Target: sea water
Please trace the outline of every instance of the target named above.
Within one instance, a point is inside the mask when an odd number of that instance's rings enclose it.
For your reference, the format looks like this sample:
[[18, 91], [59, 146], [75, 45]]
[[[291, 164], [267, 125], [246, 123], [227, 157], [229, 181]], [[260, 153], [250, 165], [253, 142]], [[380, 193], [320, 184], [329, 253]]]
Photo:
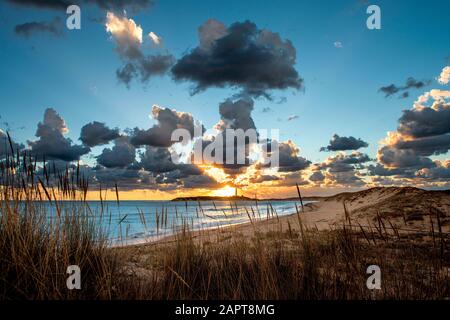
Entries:
[[[300, 201], [189, 201], [185, 202], [159, 201], [88, 201], [80, 206], [81, 203], [68, 201], [60, 202], [58, 208], [54, 205], [44, 204], [48, 207], [49, 217], [55, 218], [59, 209], [63, 216], [65, 212], [73, 212], [70, 208], [84, 208], [80, 210], [99, 226], [112, 245], [130, 244], [151, 241], [176, 233], [187, 226], [191, 230], [198, 230], [229, 226], [249, 222], [273, 218], [296, 213], [296, 206], [301, 210]], [[304, 205], [312, 201], [303, 201]]]

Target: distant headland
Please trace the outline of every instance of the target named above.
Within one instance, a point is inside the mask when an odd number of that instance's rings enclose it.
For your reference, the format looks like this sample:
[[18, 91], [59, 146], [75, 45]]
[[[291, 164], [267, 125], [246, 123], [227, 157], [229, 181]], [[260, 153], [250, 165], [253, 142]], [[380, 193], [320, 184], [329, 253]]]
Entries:
[[182, 202], [191, 201], [256, 201], [254, 200], [256, 199], [243, 196], [193, 196], [189, 197], [178, 197], [171, 200], [172, 201], [184, 201]]

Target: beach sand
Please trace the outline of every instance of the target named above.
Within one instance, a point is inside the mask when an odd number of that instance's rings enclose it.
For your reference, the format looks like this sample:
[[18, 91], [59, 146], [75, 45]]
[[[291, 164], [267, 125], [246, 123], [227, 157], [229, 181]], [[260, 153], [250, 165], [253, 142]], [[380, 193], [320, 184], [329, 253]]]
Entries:
[[[343, 193], [328, 197], [323, 197], [319, 201], [305, 205], [302, 211], [299, 203], [299, 213], [241, 224], [198, 231], [192, 231], [188, 234], [196, 241], [203, 244], [220, 243], [226, 243], [241, 238], [251, 239], [259, 234], [274, 232], [298, 232], [301, 227], [321, 231], [341, 228], [346, 222], [347, 228], [350, 220], [350, 226], [354, 228], [384, 228], [385, 232], [402, 232], [430, 232], [432, 222], [435, 229], [438, 217], [443, 232], [450, 232], [450, 191], [430, 191], [409, 187], [379, 187], [351, 193]], [[153, 242], [127, 246], [121, 249], [137, 254], [145, 253], [147, 247], [162, 246], [176, 241], [176, 234]]]

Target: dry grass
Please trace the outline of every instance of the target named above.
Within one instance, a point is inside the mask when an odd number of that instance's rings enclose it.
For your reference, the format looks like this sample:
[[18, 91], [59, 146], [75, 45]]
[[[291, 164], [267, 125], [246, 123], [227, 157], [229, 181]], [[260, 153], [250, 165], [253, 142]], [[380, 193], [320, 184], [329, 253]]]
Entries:
[[[300, 208], [298, 210], [298, 225], [289, 225], [288, 229], [263, 233], [255, 232], [253, 238], [233, 238], [226, 241], [203, 242], [194, 240], [186, 225], [173, 242], [123, 248], [110, 248], [97, 218], [104, 212], [92, 212], [84, 200], [88, 187], [87, 180], [80, 176], [78, 169], [58, 172], [47, 169], [36, 173], [36, 161], [25, 154], [15, 154], [0, 162], [1, 203], [0, 208], [0, 299], [442, 299], [450, 297], [450, 279], [447, 235], [442, 232], [440, 213], [428, 213], [434, 229], [425, 234], [402, 233], [380, 216], [377, 224], [368, 228], [356, 225], [346, 212], [346, 221], [341, 228], [328, 231], [309, 230], [302, 224]], [[380, 266], [382, 273], [382, 290], [371, 291], [366, 288], [366, 267], [373, 264]], [[82, 290], [68, 290], [66, 286], [66, 267], [74, 264], [80, 266], [82, 274]], [[50, 205], [56, 215], [47, 214]], [[64, 202], [60, 200], [78, 200], [73, 202]], [[159, 219], [166, 220], [163, 214]]]
[[[135, 272], [134, 277], [150, 288], [145, 294], [145, 298], [154, 299], [442, 299], [450, 297], [450, 281], [449, 265], [450, 257], [446, 254], [442, 257], [439, 246], [434, 247], [432, 243], [413, 240], [407, 235], [398, 237], [391, 234], [380, 235], [374, 229], [372, 233], [352, 231], [347, 227], [329, 231], [308, 230], [304, 228], [302, 234], [295, 228], [281, 232], [256, 233], [253, 239], [237, 238], [227, 243], [215, 242], [201, 243], [192, 238], [189, 233], [179, 235], [176, 241], [170, 244], [154, 245], [146, 249], [136, 247], [131, 265]], [[366, 283], [367, 277], [366, 270], [368, 266], [374, 264], [380, 266], [382, 273], [382, 290], [367, 290]], [[129, 249], [121, 249], [128, 252], [133, 251]]]

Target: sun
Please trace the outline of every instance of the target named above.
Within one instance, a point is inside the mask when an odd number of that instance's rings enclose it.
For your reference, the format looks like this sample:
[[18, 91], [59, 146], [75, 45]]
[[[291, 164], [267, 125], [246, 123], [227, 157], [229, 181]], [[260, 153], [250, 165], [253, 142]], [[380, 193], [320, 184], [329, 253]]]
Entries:
[[228, 185], [220, 189], [213, 191], [212, 195], [214, 196], [223, 197], [230, 197], [235, 195], [235, 188], [232, 187]]

